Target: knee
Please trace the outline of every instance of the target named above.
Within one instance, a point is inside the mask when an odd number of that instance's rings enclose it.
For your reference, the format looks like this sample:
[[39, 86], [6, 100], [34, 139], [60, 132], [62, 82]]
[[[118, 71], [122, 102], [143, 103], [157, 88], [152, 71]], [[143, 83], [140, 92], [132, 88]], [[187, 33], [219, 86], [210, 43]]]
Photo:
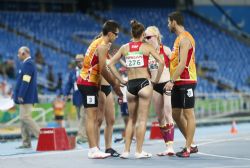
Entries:
[[99, 128], [102, 124], [103, 120], [102, 118], [98, 118], [97, 121], [97, 125]]
[[[142, 119], [139, 119], [137, 123], [137, 126], [146, 126], [146, 120]], [[135, 120], [135, 122], [136, 122], [136, 121]]]
[[106, 120], [106, 125], [109, 126], [113, 126], [115, 122], [115, 119], [113, 117], [112, 119]]

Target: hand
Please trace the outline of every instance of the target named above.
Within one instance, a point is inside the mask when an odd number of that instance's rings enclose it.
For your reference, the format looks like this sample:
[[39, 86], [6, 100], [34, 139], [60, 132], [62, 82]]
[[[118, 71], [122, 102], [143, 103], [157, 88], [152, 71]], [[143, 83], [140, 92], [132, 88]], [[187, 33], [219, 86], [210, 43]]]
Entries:
[[112, 86], [114, 91], [115, 91], [115, 92], [119, 97], [123, 97], [122, 90], [121, 92], [120, 86], [120, 82], [116, 82], [114, 86]]
[[22, 97], [18, 97], [18, 101], [19, 103], [23, 103], [24, 101]]
[[121, 87], [123, 87], [127, 85], [128, 81], [124, 80], [122, 80], [120, 84]]
[[121, 105], [123, 102], [123, 98], [122, 97], [118, 97], [118, 99], [117, 100], [119, 105]]
[[174, 85], [174, 83], [170, 81], [168, 81], [164, 87], [164, 90], [167, 91], [171, 91]]

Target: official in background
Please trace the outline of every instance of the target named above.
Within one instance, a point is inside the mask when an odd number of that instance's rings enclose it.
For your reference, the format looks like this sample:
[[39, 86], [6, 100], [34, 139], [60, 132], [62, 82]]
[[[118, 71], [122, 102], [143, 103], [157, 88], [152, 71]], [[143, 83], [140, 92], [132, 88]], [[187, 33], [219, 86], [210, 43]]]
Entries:
[[79, 121], [80, 119], [78, 134], [76, 138], [78, 144], [84, 143], [87, 142], [86, 130], [85, 125], [85, 114], [83, 105], [83, 101], [82, 96], [79, 90], [76, 82], [81, 70], [84, 57], [82, 54], [77, 54], [75, 58], [76, 66], [74, 69], [72, 69], [69, 75], [69, 77], [65, 87], [64, 92], [65, 99], [68, 99], [68, 95], [69, 96], [72, 89], [73, 87], [73, 99], [72, 97], [73, 104], [76, 108], [77, 110], [77, 114]]
[[30, 50], [28, 47], [22, 46], [18, 51], [18, 57], [22, 63], [18, 73], [16, 85], [14, 92], [14, 96], [13, 96], [15, 104], [19, 104], [20, 110], [21, 135], [22, 137], [22, 145], [18, 148], [31, 148], [31, 140], [30, 133], [31, 133], [37, 138], [39, 135], [39, 128], [38, 126], [32, 118], [32, 110], [34, 103], [38, 103], [37, 82], [37, 74], [36, 67], [30, 56]]

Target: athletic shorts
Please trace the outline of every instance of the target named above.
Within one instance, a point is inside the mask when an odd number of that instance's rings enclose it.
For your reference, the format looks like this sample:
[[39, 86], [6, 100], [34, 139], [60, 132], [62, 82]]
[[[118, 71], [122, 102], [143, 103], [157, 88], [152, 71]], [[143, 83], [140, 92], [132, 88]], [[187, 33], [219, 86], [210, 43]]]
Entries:
[[106, 96], [106, 97], [110, 94], [112, 90], [110, 85], [101, 85], [100, 91], [101, 90]]
[[195, 102], [195, 98], [194, 91], [196, 87], [196, 84], [189, 84], [185, 85], [174, 85], [172, 90], [171, 93], [171, 100], [172, 108], [180, 108], [185, 109], [194, 108]]
[[55, 120], [63, 120], [64, 118], [64, 116], [55, 116]]
[[137, 96], [139, 91], [143, 88], [149, 85], [150, 85], [150, 81], [148, 79], [144, 78], [137, 78], [139, 79], [135, 79], [129, 80], [127, 86], [128, 92], [136, 96]]
[[164, 83], [158, 83], [153, 86], [154, 91], [155, 91], [162, 95], [165, 93], [164, 86], [165, 86], [167, 82], [162, 82]]
[[122, 103], [120, 106], [121, 115], [124, 117], [129, 115], [128, 110], [128, 104], [126, 103]]
[[85, 108], [94, 107], [98, 107], [98, 90], [99, 90], [97, 86], [92, 86], [82, 85], [78, 85], [78, 89], [80, 90], [83, 100], [84, 109]]

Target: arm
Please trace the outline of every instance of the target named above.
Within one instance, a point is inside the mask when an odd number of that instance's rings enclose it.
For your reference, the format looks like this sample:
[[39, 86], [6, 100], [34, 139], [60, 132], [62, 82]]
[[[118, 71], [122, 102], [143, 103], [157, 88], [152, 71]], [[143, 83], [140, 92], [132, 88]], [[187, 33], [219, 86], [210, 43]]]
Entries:
[[191, 44], [189, 40], [185, 38], [185, 39], [182, 40], [180, 46], [180, 61], [176, 69], [176, 70], [173, 75], [172, 79], [165, 85], [164, 89], [169, 91], [170, 89], [171, 91], [174, 85], [174, 81], [178, 79], [178, 78], [181, 74], [185, 68], [188, 54], [189, 49], [191, 48]]
[[97, 48], [97, 52], [99, 60], [99, 67], [101, 75], [111, 84], [114, 90], [117, 94], [118, 96], [122, 96], [122, 93], [120, 89], [120, 83], [116, 80], [114, 76], [110, 75], [112, 74], [108, 72], [106, 66], [106, 55], [108, 52], [108, 48], [109, 50], [108, 46], [107, 46], [102, 45]]
[[126, 62], [125, 64], [124, 60], [120, 59], [119, 62], [120, 62], [122, 66], [127, 67]]
[[73, 75], [74, 71], [71, 71], [68, 78], [67, 82], [65, 86], [64, 92], [64, 96], [68, 96], [70, 94], [70, 90], [72, 89], [74, 84], [72, 83], [74, 82], [73, 79]]
[[28, 88], [32, 79], [34, 71], [35, 71], [35, 67], [30, 63], [25, 63], [23, 69], [22, 68], [23, 72], [23, 75], [21, 81], [22, 79], [20, 86], [19, 92], [17, 96], [18, 96], [18, 99], [20, 103], [23, 103], [23, 99], [27, 93]]
[[172, 53], [169, 47], [165, 46], [163, 48], [165, 53], [166, 53], [169, 59], [171, 58], [171, 55]]
[[180, 61], [176, 69], [176, 70], [173, 75], [172, 80], [174, 81], [179, 78], [185, 68], [187, 60], [188, 52], [191, 47], [191, 45], [190, 41], [186, 38], [182, 40], [180, 46]]
[[158, 63], [159, 65], [157, 75], [155, 81], [152, 82], [157, 83], [158, 83], [162, 74], [164, 66], [164, 61], [156, 51], [151, 45], [147, 45], [149, 46], [150, 53], [155, 59]]
[[122, 84], [126, 84], [126, 83], [121, 76], [115, 67], [115, 65], [119, 60], [122, 56], [122, 54], [124, 49], [123, 45], [118, 51], [111, 59], [108, 65], [108, 66], [110, 70], [113, 74]]

